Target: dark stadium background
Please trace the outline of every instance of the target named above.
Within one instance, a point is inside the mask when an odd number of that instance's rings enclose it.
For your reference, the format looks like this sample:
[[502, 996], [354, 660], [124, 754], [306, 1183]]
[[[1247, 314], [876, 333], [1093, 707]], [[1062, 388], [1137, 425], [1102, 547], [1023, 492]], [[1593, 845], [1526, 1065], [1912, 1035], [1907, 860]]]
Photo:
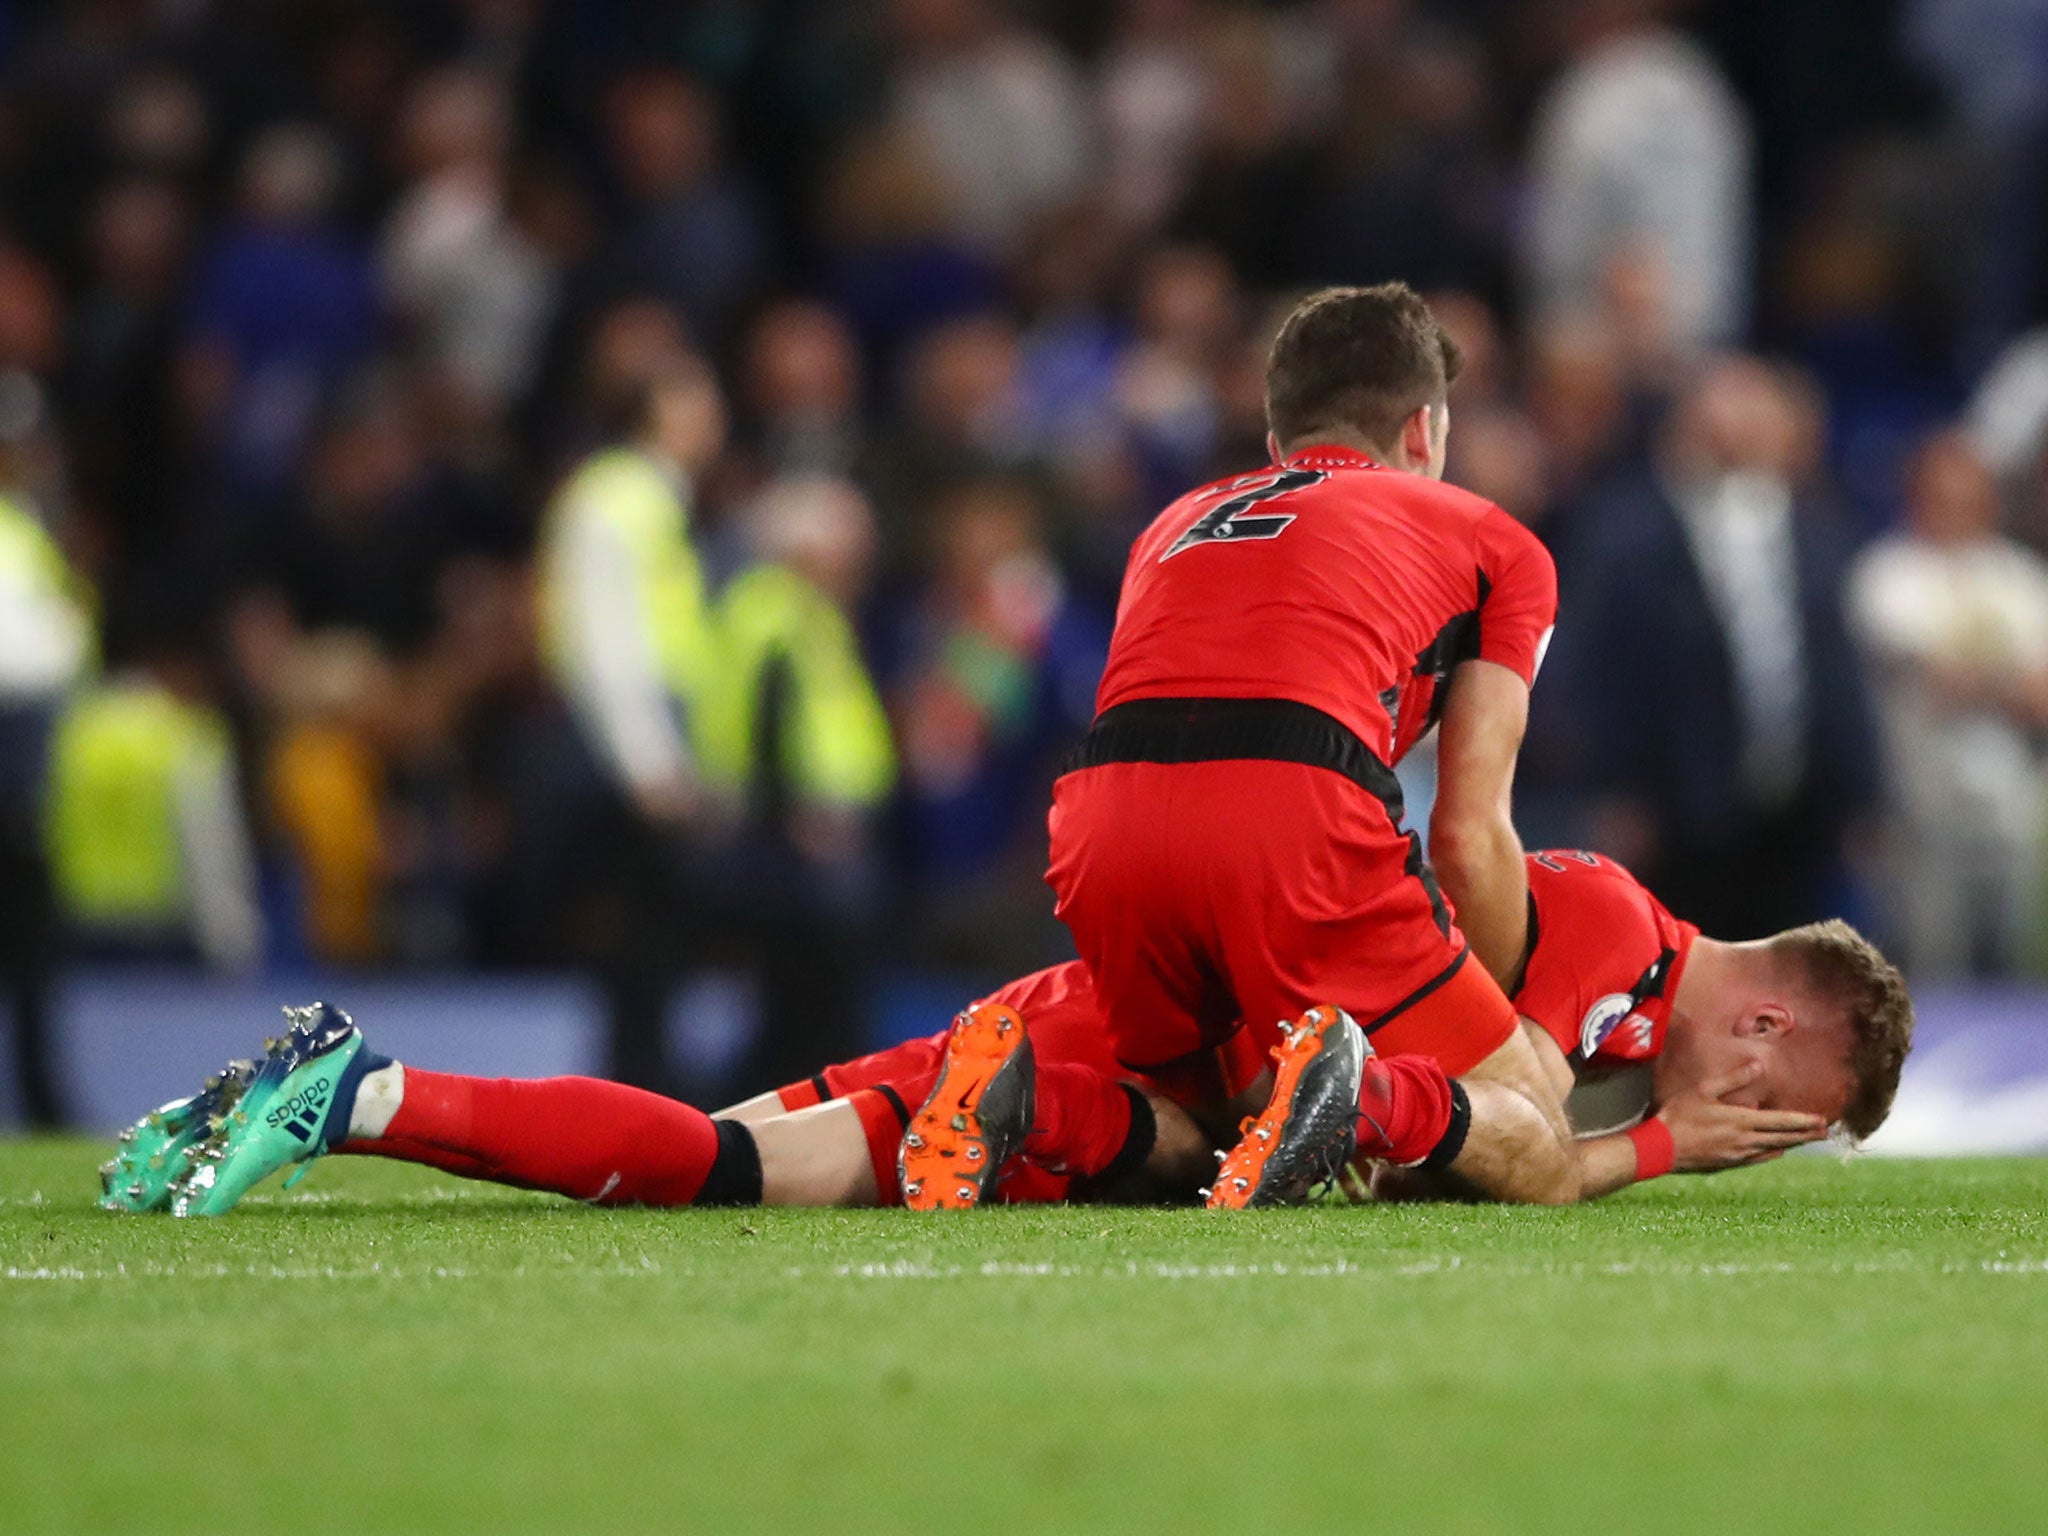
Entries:
[[[1607, 850], [1719, 937], [1843, 913], [1901, 954], [1923, 987], [1923, 1051], [1900, 1112], [1902, 1145], [1955, 1145], [1962, 1084], [1981, 1145], [2027, 1143], [1992, 1100], [2048, 1073], [2042, 964], [2048, 645], [2048, 207], [2048, 7], [1991, 0], [1197, 3], [1193, 0], [391, 4], [0, 0], [0, 499], [51, 536], [65, 568], [0, 567], [0, 938], [19, 1073], [0, 1072], [0, 1117], [111, 1122], [257, 1034], [275, 1004], [328, 992], [390, 1050], [470, 1070], [616, 1069], [705, 1100], [752, 1090], [890, 1035], [935, 1028], [978, 987], [1065, 955], [1040, 879], [1047, 785], [1089, 710], [1127, 542], [1173, 494], [1264, 459], [1258, 375], [1274, 318], [1305, 287], [1404, 278], [1430, 295], [1465, 347], [1449, 472], [1537, 528], [1559, 561], [1564, 618], [1537, 697], [1517, 804], [1526, 841]], [[893, 774], [815, 812], [789, 754], [756, 754], [732, 791], [652, 819], [592, 749], [541, 657], [535, 556], [550, 500], [633, 387], [699, 356], [716, 369], [731, 438], [694, 484], [691, 541], [714, 586], [824, 549], [889, 732]], [[1790, 506], [1735, 588], [1718, 585], [1671, 492], [1679, 464], [1751, 507]], [[1997, 574], [1946, 597], [1953, 624], [1910, 636], [1924, 564], [1974, 539]], [[124, 721], [65, 759], [66, 722], [113, 696]], [[671, 1040], [651, 1047], [645, 1021], [674, 983]], [[66, 622], [95, 640], [65, 665]], [[20, 597], [38, 571], [61, 602]]]

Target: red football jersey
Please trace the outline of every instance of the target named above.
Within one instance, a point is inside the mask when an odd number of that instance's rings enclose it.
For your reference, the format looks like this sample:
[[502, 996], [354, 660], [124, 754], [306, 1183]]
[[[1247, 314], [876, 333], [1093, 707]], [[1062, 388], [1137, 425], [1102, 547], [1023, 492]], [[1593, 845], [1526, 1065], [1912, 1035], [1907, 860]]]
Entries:
[[1533, 913], [1531, 951], [1523, 983], [1513, 999], [1518, 1011], [1552, 1036], [1575, 1069], [1588, 1064], [1616, 1065], [1653, 1059], [1663, 1048], [1671, 1007], [1698, 928], [1676, 918], [1627, 871], [1604, 857], [1580, 851], [1548, 850], [1526, 856]]
[[1436, 722], [1441, 684], [1457, 664], [1473, 658], [1498, 662], [1532, 683], [1556, 616], [1556, 577], [1550, 555], [1530, 531], [1483, 498], [1426, 477], [1387, 469], [1348, 449], [1319, 445], [1294, 454], [1282, 466], [1204, 486], [1171, 505], [1135, 544], [1127, 569], [1097, 711], [1145, 698], [1278, 698], [1309, 705], [1341, 721], [1384, 761], [1394, 763]]

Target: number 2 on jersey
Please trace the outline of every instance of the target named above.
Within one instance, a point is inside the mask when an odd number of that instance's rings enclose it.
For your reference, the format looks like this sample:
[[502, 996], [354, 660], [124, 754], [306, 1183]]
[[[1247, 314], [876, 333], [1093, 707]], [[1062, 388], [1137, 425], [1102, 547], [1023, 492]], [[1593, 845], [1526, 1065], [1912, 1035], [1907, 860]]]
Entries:
[[1264, 512], [1247, 516], [1258, 508], [1328, 478], [1326, 471], [1286, 469], [1274, 472], [1272, 479], [1229, 497], [1201, 517], [1160, 556], [1161, 562], [1197, 545], [1214, 542], [1236, 543], [1277, 538], [1295, 519], [1295, 513]]

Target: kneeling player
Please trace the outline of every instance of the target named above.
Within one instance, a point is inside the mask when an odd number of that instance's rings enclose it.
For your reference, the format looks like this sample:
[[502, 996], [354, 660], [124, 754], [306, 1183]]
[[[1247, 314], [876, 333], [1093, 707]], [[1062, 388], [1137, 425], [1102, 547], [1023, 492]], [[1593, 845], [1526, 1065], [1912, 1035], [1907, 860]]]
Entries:
[[[122, 1153], [104, 1170], [109, 1208], [223, 1212], [270, 1171], [332, 1149], [418, 1161], [456, 1173], [608, 1204], [891, 1204], [898, 1198], [898, 1152], [911, 1103], [949, 1120], [963, 1102], [979, 1121], [987, 1083], [1011, 1059], [1005, 1026], [1026, 1019], [1035, 1053], [1034, 1106], [1015, 1161], [984, 1144], [983, 1156], [1011, 1166], [1000, 1197], [1042, 1201], [1070, 1196], [1188, 1198], [1209, 1163], [1209, 1146], [1178, 1108], [1117, 1076], [1085, 969], [1066, 965], [1011, 983], [949, 1031], [845, 1064], [714, 1117], [654, 1094], [592, 1079], [486, 1080], [406, 1068], [368, 1053], [358, 1032], [333, 1010], [304, 1010], [258, 1071], [245, 1064], [125, 1133]], [[1580, 1133], [1642, 1123], [1578, 1141], [1578, 1170], [1568, 1195], [1526, 1178], [1522, 1139], [1548, 1134], [1510, 1088], [1470, 1078], [1443, 1085], [1440, 1065], [1417, 1056], [1367, 1062], [1360, 1160], [1380, 1168], [1421, 1161], [1447, 1173], [1456, 1191], [1504, 1200], [1585, 1199], [1667, 1171], [1709, 1171], [1761, 1160], [1822, 1135], [1831, 1122], [1860, 1139], [1884, 1119], [1910, 1038], [1911, 1008], [1898, 973], [1844, 924], [1821, 924], [1742, 946], [1702, 939], [1612, 862], [1581, 853], [1537, 853], [1528, 859], [1536, 935], [1516, 997], [1526, 1033], [1565, 1091]]]

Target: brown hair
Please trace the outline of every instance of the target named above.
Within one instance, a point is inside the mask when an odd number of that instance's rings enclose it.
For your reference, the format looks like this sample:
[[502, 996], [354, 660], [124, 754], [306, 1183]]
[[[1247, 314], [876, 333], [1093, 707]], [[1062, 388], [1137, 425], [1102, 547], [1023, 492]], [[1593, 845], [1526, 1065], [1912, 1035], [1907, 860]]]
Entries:
[[1798, 966], [1806, 983], [1818, 996], [1843, 1008], [1852, 1039], [1850, 1063], [1855, 1080], [1855, 1091], [1838, 1124], [1853, 1141], [1863, 1141], [1882, 1125], [1892, 1106], [1904, 1061], [1911, 1047], [1914, 1007], [1903, 976], [1871, 942], [1838, 918], [1785, 931], [1769, 941], [1772, 952]]
[[1362, 437], [1369, 445], [1392, 447], [1404, 423], [1417, 409], [1443, 399], [1460, 366], [1460, 350], [1417, 292], [1403, 283], [1395, 282], [1364, 288], [1334, 286], [1309, 295], [1287, 316], [1271, 348], [1267, 366], [1266, 411], [1269, 428], [1283, 448], [1315, 441], [1319, 434], [1338, 432]]

